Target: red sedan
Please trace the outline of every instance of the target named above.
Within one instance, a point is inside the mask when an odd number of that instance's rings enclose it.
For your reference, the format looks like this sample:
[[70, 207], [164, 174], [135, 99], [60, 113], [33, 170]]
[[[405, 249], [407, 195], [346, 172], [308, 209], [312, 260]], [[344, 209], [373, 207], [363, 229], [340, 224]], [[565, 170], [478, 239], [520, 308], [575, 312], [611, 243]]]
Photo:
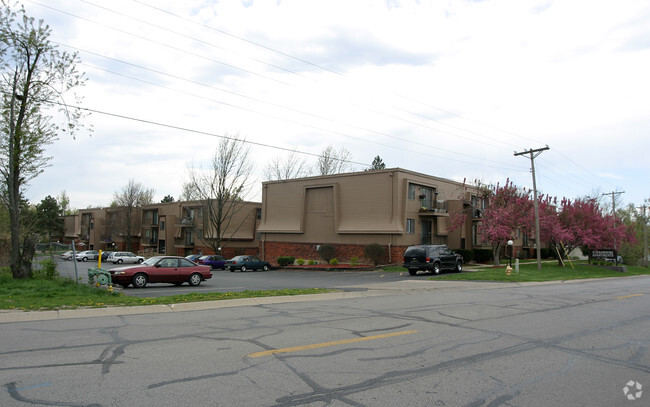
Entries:
[[126, 288], [131, 284], [136, 288], [143, 288], [149, 283], [172, 283], [178, 285], [188, 282], [192, 286], [197, 286], [203, 281], [212, 278], [211, 270], [210, 266], [198, 265], [182, 257], [174, 256], [156, 256], [148, 259], [139, 265], [115, 268], [110, 270], [112, 282], [121, 285]]

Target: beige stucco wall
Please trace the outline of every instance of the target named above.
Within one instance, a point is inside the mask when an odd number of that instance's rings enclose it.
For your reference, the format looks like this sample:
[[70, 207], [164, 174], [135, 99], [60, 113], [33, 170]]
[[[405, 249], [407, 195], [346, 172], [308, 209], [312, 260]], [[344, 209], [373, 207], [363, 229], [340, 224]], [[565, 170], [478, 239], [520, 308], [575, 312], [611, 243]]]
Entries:
[[[457, 200], [457, 206], [462, 207], [461, 199], [465, 192], [464, 185], [456, 182], [400, 169], [382, 170], [304, 178], [285, 181], [272, 181], [263, 184], [263, 215], [259, 230], [263, 234], [262, 239], [268, 241], [337, 243], [358, 244], [383, 243], [397, 245], [419, 244], [421, 239], [421, 220], [430, 221], [435, 234], [446, 243], [447, 238], [459, 245], [464, 232], [460, 230], [448, 234], [449, 221], [447, 213], [435, 213], [424, 216], [420, 213], [421, 204], [419, 199], [408, 199], [409, 184], [438, 191], [438, 199], [448, 201]], [[415, 234], [406, 233], [406, 218], [414, 219], [416, 224]]]

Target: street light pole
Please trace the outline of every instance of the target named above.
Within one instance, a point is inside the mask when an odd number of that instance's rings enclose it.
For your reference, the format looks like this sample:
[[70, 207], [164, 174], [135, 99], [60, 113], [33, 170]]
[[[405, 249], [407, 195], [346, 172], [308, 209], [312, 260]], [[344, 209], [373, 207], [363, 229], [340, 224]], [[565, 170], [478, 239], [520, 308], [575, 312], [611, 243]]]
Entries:
[[509, 264], [510, 268], [512, 265], [512, 258], [514, 254], [514, 249], [513, 242], [514, 244], [513, 240], [508, 240], [507, 244], [511, 249], [510, 248]]

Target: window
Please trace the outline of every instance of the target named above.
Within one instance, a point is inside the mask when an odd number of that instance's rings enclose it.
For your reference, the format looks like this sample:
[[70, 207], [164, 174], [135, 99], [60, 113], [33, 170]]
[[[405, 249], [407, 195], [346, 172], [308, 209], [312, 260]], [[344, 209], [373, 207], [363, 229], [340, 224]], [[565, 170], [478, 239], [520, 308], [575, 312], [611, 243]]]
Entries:
[[416, 188], [414, 184], [409, 184], [408, 189], [408, 199], [410, 200], [414, 200], [415, 198], [415, 190]]
[[161, 230], [165, 230], [165, 222], [164, 220], [160, 222], [160, 228]]
[[256, 208], [256, 216], [258, 220], [261, 220], [262, 218], [262, 209], [260, 208]]
[[415, 232], [415, 219], [407, 218], [406, 229], [406, 233], [409, 234], [414, 234]]

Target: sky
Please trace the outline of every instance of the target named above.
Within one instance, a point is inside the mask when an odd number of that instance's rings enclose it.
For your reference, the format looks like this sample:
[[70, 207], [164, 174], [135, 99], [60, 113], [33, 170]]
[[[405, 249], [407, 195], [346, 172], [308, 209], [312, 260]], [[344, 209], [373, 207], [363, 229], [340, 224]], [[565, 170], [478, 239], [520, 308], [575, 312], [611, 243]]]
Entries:
[[169, 194], [178, 199], [190, 168], [206, 167], [222, 137], [236, 135], [247, 140], [255, 167], [252, 200], [260, 201], [265, 166], [293, 150], [313, 168], [321, 151], [329, 145], [350, 151], [353, 170], [367, 169], [378, 154], [388, 168], [401, 168], [451, 180], [492, 184], [510, 182], [532, 189], [531, 159], [515, 153], [544, 148], [534, 160], [538, 192], [559, 198], [600, 197], [611, 206], [611, 192], [620, 192], [616, 206], [641, 205], [650, 195], [650, 3], [646, 0], [488, 0], [482, 1], [258, 0], [111, 0], [22, 0], [28, 15], [45, 21], [53, 31], [50, 38], [62, 50], [78, 53], [87, 84], [77, 91], [84, 97], [81, 106], [93, 112], [84, 120], [94, 131], [79, 133], [74, 139], [65, 135], [46, 148], [51, 164], [29, 184], [25, 196], [33, 203], [66, 192], [74, 209], [111, 205], [114, 195], [132, 180], [154, 190], [154, 202]]

